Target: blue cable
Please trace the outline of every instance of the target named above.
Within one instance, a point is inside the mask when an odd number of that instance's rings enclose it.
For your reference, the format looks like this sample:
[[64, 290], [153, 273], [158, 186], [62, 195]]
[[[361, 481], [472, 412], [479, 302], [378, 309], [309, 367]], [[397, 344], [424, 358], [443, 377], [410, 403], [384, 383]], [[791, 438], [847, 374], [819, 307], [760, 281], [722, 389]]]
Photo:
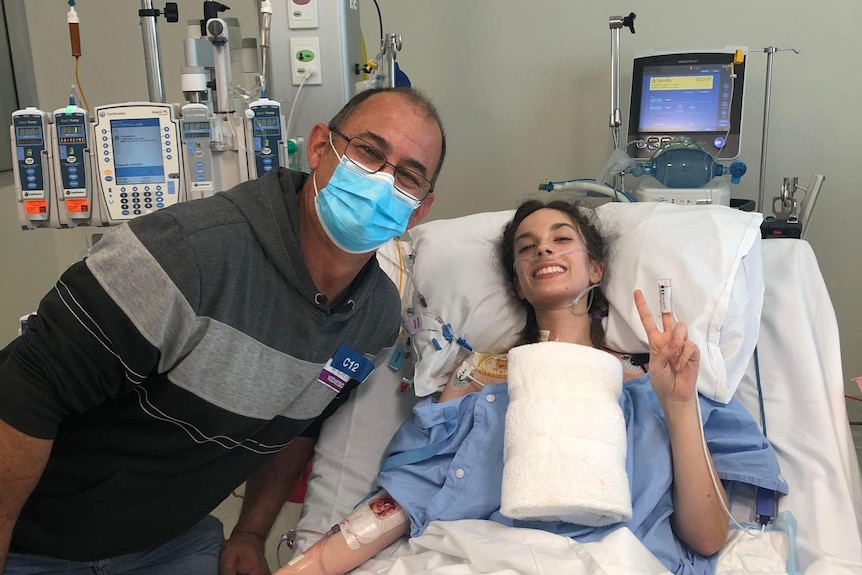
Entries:
[[759, 405], [761, 422], [764, 436], [767, 436], [767, 431], [763, 398], [762, 385], [760, 374], [759, 363], [757, 348], [755, 347], [753, 356], [754, 360], [755, 372], [758, 394]]

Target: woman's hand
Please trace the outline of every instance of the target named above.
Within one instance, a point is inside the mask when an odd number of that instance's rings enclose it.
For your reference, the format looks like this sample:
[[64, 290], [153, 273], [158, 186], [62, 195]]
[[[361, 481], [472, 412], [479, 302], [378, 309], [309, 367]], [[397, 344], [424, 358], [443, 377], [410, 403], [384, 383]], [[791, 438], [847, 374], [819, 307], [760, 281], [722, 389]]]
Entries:
[[664, 407], [666, 401], [685, 403], [696, 400], [696, 385], [700, 356], [698, 346], [687, 339], [687, 324], [675, 320], [672, 313], [662, 313], [662, 331], [658, 329], [641, 290], [635, 290], [634, 299], [642, 324], [647, 335], [650, 349], [649, 371], [652, 387]]
[[728, 523], [724, 509], [727, 505], [727, 496], [720, 483], [713, 483], [714, 467], [711, 456], [701, 440], [701, 417], [698, 409], [696, 385], [699, 365], [699, 348], [687, 338], [686, 324], [676, 322], [672, 313], [662, 313], [662, 332], [657, 328], [642, 292], [636, 289], [633, 297], [648, 338], [650, 349], [649, 371], [651, 383], [662, 407], [667, 424], [673, 462], [673, 491], [674, 513], [671, 520], [674, 533], [692, 549], [704, 555], [711, 555], [719, 550], [727, 539]]

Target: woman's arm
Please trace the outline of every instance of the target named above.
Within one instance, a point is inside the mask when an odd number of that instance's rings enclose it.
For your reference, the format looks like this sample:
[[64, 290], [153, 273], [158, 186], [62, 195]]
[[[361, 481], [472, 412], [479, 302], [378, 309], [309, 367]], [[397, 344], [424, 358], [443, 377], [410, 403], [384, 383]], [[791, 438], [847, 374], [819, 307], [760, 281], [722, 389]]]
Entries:
[[672, 313], [662, 313], [663, 332], [658, 330], [642, 293], [638, 289], [633, 297], [650, 344], [649, 372], [651, 384], [658, 397], [667, 422], [673, 461], [673, 492], [674, 512], [672, 523], [675, 534], [696, 552], [707, 556], [717, 552], [726, 541], [728, 528], [728, 518], [723, 506], [727, 506], [727, 496], [719, 480], [713, 481], [714, 467], [711, 457], [702, 442], [702, 424], [699, 412], [696, 384], [700, 356], [698, 347], [687, 338], [686, 324], [676, 322]]
[[359, 566], [398, 539], [409, 532], [409, 520], [403, 508], [389, 496], [387, 492], [382, 490], [369, 499], [361, 503], [352, 513], [306, 551], [294, 558], [286, 565], [277, 571], [275, 575], [341, 575]]
[[698, 553], [705, 555], [711, 555], [719, 550], [726, 541], [728, 529], [728, 518], [719, 498], [728, 506], [728, 498], [720, 482], [716, 478], [717, 492], [711, 476], [715, 471], [711, 456], [704, 449], [700, 433], [701, 419], [695, 406], [668, 404], [662, 406], [667, 421], [672, 453], [673, 469], [672, 493], [674, 505], [674, 514], [671, 518], [672, 526], [677, 536]]

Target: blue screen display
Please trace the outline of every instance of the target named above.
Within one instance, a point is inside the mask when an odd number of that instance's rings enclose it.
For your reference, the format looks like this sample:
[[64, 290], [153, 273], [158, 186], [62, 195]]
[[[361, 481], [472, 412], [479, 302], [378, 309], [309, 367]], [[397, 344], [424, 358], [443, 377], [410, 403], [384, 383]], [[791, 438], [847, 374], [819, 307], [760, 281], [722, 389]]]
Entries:
[[731, 107], [733, 92], [729, 64], [680, 64], [676, 65], [644, 66], [641, 93], [639, 129], [641, 133], [690, 132], [719, 132], [729, 130], [731, 125]]
[[116, 181], [118, 185], [165, 183], [165, 169], [162, 151], [162, 138], [159, 118], [137, 118], [127, 119], [111, 120], [111, 127]]

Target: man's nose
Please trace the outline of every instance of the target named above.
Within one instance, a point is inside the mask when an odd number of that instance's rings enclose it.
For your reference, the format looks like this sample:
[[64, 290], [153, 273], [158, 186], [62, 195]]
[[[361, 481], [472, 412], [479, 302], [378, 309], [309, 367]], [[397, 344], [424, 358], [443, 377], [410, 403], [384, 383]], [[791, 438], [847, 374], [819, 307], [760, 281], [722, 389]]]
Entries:
[[387, 173], [393, 176], [394, 178], [397, 167], [388, 161], [383, 163], [385, 164], [377, 171]]

